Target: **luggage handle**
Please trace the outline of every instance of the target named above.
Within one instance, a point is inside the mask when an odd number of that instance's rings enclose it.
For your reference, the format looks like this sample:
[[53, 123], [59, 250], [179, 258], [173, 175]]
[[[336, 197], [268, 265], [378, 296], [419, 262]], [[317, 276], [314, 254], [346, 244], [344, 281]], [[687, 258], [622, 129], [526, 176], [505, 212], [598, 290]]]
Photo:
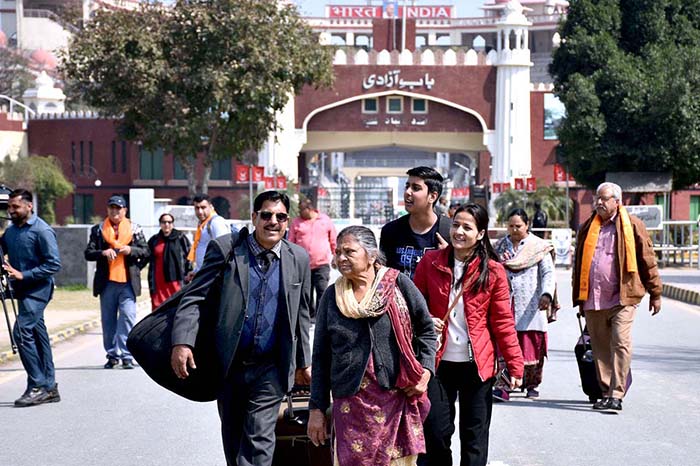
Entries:
[[286, 394], [287, 404], [287, 408], [285, 411], [284, 415], [287, 421], [290, 422], [301, 425], [305, 422], [299, 416], [295, 414], [293, 405], [294, 399], [294, 395], [308, 394], [310, 391], [310, 385], [297, 385], [295, 384], [290, 391]]
[[[582, 311], [578, 311], [576, 315], [580, 331], [581, 337], [581, 341], [585, 349], [585, 337], [584, 328], [581, 321], [581, 317], [585, 317], [582, 313]], [[581, 357], [581, 361], [586, 362], [593, 362], [594, 360], [593, 356], [592, 349], [587, 349]]]

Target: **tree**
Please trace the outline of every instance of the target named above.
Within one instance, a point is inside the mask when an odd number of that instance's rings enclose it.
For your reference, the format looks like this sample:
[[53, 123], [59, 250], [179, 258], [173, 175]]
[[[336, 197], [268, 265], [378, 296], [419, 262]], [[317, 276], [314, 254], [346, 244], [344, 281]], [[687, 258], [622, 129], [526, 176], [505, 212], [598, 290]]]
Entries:
[[22, 55], [11, 49], [6, 47], [0, 47], [0, 94], [8, 96], [20, 101], [24, 91], [32, 85], [33, 80], [33, 76], [28, 70], [28, 62]]
[[38, 199], [39, 209], [38, 214], [49, 224], [55, 223], [55, 200], [67, 196], [73, 192], [73, 185], [65, 178], [59, 160], [55, 157], [50, 155], [45, 157], [41, 156], [20, 157], [15, 159], [6, 157], [1, 167], [2, 183], [15, 189], [23, 188], [34, 192]]
[[102, 11], [75, 36], [64, 59], [63, 71], [87, 102], [110, 116], [120, 117], [119, 131], [126, 139], [139, 141], [149, 150], [160, 148], [173, 154], [188, 174], [188, 184], [191, 197], [198, 189], [194, 170], [197, 157], [201, 157], [205, 168], [200, 191], [207, 192], [212, 161], [229, 158], [242, 159], [247, 151], [260, 149], [272, 131], [277, 129], [276, 114], [284, 108], [292, 92], [299, 92], [304, 85], [329, 85], [332, 79], [331, 50], [318, 44], [317, 38], [293, 8], [279, 7], [277, 0], [179, 0], [170, 8], [146, 3], [137, 11]]
[[525, 209], [530, 219], [535, 215], [534, 203], [539, 202], [542, 209], [547, 215], [549, 220], [548, 227], [568, 227], [569, 219], [566, 218], [567, 202], [569, 203], [569, 214], [573, 214], [573, 201], [567, 197], [563, 189], [552, 186], [541, 186], [533, 193], [527, 193], [523, 191], [517, 191], [511, 188], [498, 195], [494, 202], [494, 206], [497, 213], [497, 224], [506, 224], [508, 215], [514, 208], [521, 208]]
[[676, 189], [700, 182], [700, 0], [578, 0], [570, 4], [566, 20], [560, 27], [561, 45], [555, 52], [550, 71], [555, 81], [555, 93], [565, 105], [567, 113], [558, 131], [562, 154], [568, 168], [578, 181], [592, 188], [604, 180], [606, 172], [631, 171], [672, 172]]

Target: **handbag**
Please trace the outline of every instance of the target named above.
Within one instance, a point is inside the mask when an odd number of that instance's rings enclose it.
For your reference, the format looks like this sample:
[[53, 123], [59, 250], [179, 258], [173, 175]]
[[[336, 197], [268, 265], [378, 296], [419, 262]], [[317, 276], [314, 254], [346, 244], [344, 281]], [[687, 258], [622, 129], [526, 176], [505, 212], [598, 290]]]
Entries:
[[[208, 292], [204, 302], [199, 305], [211, 311], [200, 313], [199, 329], [193, 353], [197, 369], [188, 369], [189, 375], [186, 379], [177, 378], [171, 366], [171, 338], [174, 320], [182, 298], [187, 290], [187, 286], [175, 293], [133, 327], [127, 338], [127, 347], [134, 358], [150, 378], [163, 387], [176, 394], [193, 401], [204, 402], [216, 400], [223, 380], [215, 342], [215, 330], [224, 272], [233, 257], [234, 245], [238, 235], [232, 234], [230, 246], [225, 263]], [[221, 242], [221, 246], [225, 249], [228, 244]]]

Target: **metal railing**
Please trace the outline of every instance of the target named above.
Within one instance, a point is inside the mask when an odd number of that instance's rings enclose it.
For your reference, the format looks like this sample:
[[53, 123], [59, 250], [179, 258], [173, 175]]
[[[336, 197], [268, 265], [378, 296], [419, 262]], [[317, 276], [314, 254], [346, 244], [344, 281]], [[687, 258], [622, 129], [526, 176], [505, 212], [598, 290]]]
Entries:
[[9, 110], [8, 112], [11, 116], [14, 112], [15, 106], [22, 108], [24, 116], [22, 121], [23, 129], [26, 129], [28, 120], [30, 116], [36, 116], [36, 111], [24, 104], [7, 95], [0, 94], [0, 101], [7, 101], [9, 104]]

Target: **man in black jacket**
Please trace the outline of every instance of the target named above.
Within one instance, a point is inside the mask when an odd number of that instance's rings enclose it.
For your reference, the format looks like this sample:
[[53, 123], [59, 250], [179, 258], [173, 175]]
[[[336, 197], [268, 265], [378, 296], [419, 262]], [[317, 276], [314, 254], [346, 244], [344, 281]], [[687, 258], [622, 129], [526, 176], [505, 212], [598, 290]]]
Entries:
[[100, 297], [101, 318], [103, 333], [103, 342], [107, 359], [104, 368], [111, 369], [118, 365], [120, 357], [124, 369], [134, 368], [132, 357], [126, 345], [127, 337], [135, 322], [136, 314], [136, 297], [141, 294], [140, 263], [148, 257], [149, 253], [147, 244], [142, 229], [126, 218], [127, 209], [125, 200], [122, 196], [114, 195], [108, 201], [107, 216], [103, 223], [94, 225], [91, 230], [89, 242], [84, 253], [86, 261], [97, 261], [93, 285], [93, 294]]
[[[304, 249], [284, 239], [289, 219], [289, 199], [286, 194], [275, 191], [265, 191], [255, 198], [252, 220], [255, 229], [251, 235], [245, 228], [240, 233], [229, 258], [224, 251], [230, 249], [223, 243], [232, 241], [230, 236], [219, 237], [209, 243], [202, 266], [185, 292], [173, 323], [171, 364], [176, 375], [183, 379], [189, 376], [189, 370], [197, 367], [192, 352], [199, 328], [200, 317], [216, 322], [215, 343], [224, 382], [218, 398], [218, 404], [225, 454], [228, 465], [249, 466], [271, 466], [275, 443], [275, 427], [280, 405], [284, 395], [295, 382], [310, 384], [309, 309], [311, 275], [308, 255]], [[200, 308], [223, 269], [219, 309]]]

